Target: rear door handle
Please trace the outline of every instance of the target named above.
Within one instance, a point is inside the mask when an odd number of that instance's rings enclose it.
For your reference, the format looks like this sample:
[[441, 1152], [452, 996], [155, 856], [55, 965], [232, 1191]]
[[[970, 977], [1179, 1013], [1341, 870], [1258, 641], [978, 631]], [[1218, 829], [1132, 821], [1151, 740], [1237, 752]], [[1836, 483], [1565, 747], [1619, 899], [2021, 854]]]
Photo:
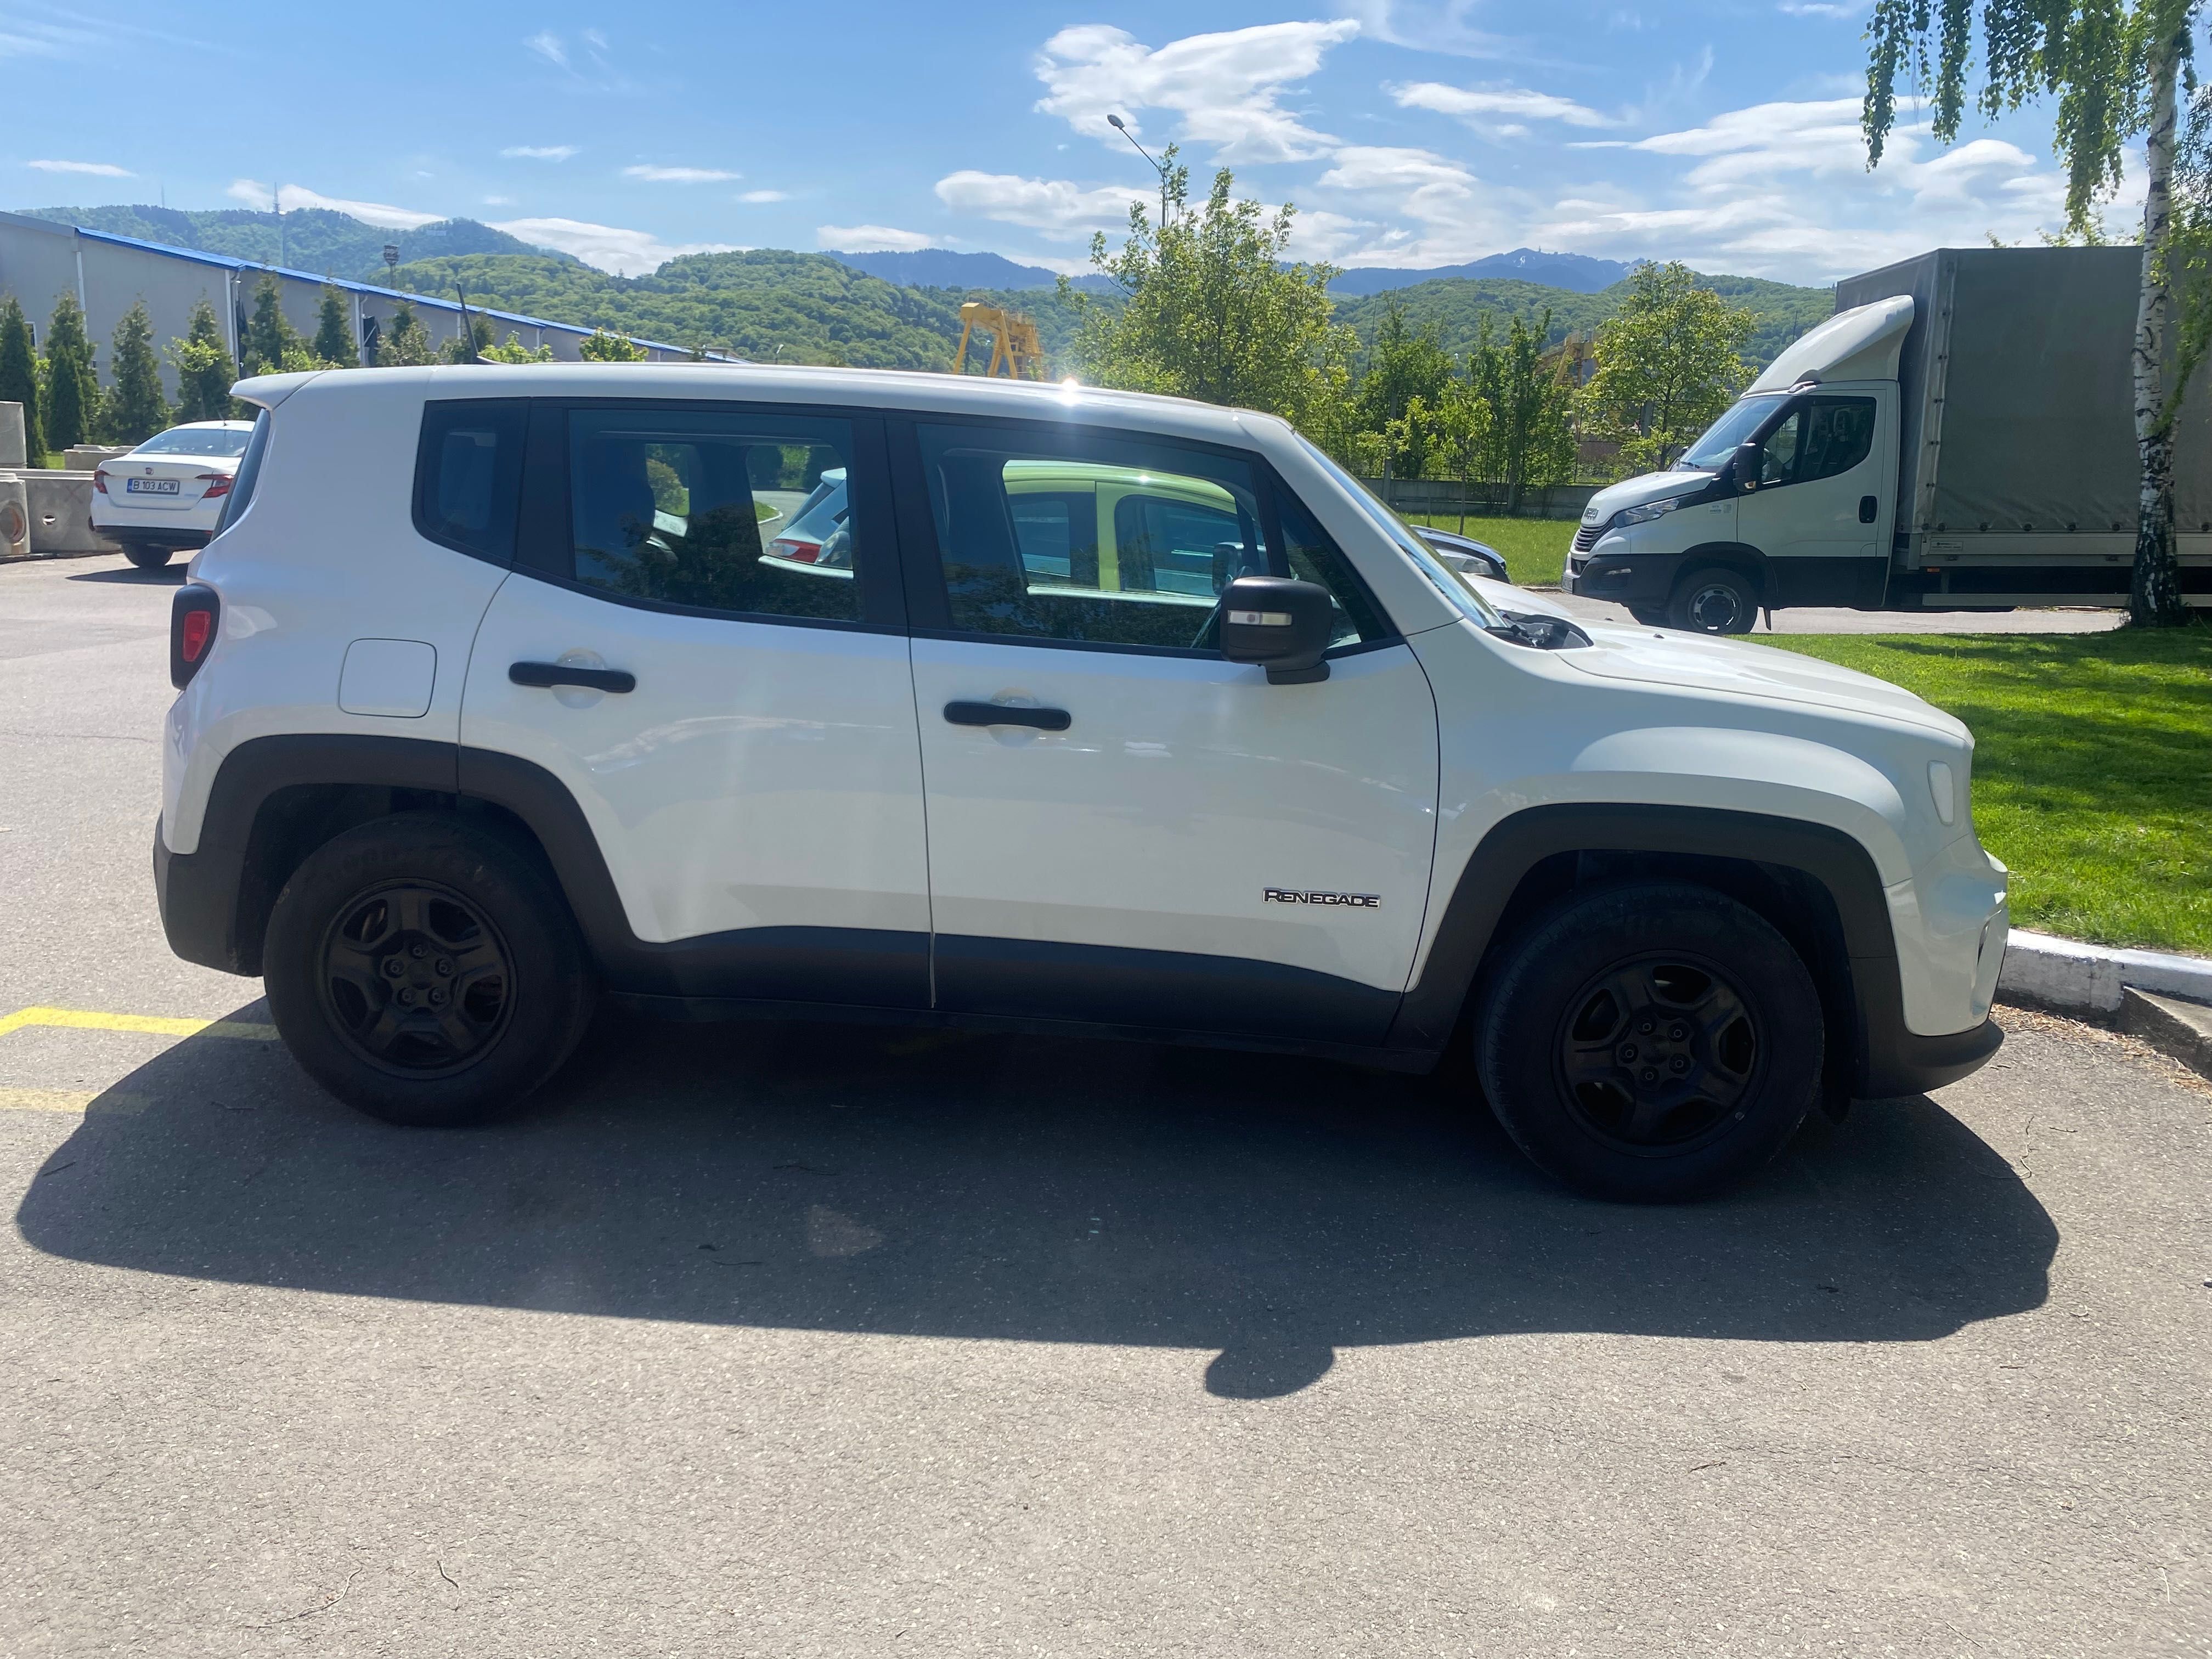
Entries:
[[1055, 708], [1018, 707], [983, 702], [956, 701], [948, 702], [943, 709], [944, 718], [951, 724], [975, 726], [1008, 725], [1026, 726], [1046, 732], [1067, 731], [1073, 721], [1068, 711]]
[[511, 665], [507, 676], [513, 684], [542, 689], [567, 685], [612, 693], [629, 693], [635, 689], [636, 678], [626, 671], [596, 669], [559, 663], [519, 661]]

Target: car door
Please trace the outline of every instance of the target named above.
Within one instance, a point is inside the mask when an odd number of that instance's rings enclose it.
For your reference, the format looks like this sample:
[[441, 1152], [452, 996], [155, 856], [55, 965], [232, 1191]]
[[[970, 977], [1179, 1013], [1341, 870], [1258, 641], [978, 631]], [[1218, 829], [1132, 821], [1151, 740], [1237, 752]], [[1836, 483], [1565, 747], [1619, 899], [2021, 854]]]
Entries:
[[[878, 422], [733, 403], [539, 405], [534, 410], [518, 567], [493, 599], [471, 653], [462, 721], [464, 788], [517, 763], [542, 769], [573, 798], [605, 864], [630, 931], [665, 989], [690, 995], [917, 1006], [927, 1005], [927, 884], [915, 720]], [[790, 521], [813, 509], [820, 538], [801, 536]]]
[[[1379, 1042], [1402, 994], [1418, 943], [1432, 848], [1437, 782], [1436, 707], [1419, 664], [1304, 510], [1253, 456], [1106, 433], [924, 421], [910, 429], [900, 489], [928, 823], [936, 1006], [951, 1011], [1350, 1042]], [[1239, 573], [1319, 579], [1337, 598], [1340, 627], [1325, 682], [1275, 685], [1261, 669], [1228, 663], [1212, 643], [1218, 592]]]
[[1816, 596], [1830, 599], [1852, 591], [1849, 574], [1870, 560], [1879, 573], [1880, 504], [1888, 488], [1884, 474], [1885, 456], [1894, 450], [1875, 444], [1880, 404], [1873, 395], [1820, 395], [1799, 396], [1763, 440], [1759, 487], [1735, 501], [1738, 539], [1765, 553], [1780, 602]]

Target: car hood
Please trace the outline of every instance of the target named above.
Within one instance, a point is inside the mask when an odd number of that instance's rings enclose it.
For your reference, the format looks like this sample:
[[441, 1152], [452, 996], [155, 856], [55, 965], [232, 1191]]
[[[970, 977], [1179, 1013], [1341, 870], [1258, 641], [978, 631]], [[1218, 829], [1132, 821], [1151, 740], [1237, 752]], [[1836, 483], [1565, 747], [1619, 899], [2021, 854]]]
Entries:
[[1899, 720], [1971, 742], [1964, 724], [1909, 691], [1886, 681], [1794, 652], [1683, 632], [1579, 621], [1592, 646], [1556, 653], [1555, 659], [1595, 678], [1680, 690], [1717, 691]]
[[1693, 494], [1709, 485], [1717, 475], [1706, 470], [1660, 471], [1641, 475], [1601, 489], [1591, 497], [1580, 520], [1584, 526], [1603, 523], [1620, 510], [1671, 496]]

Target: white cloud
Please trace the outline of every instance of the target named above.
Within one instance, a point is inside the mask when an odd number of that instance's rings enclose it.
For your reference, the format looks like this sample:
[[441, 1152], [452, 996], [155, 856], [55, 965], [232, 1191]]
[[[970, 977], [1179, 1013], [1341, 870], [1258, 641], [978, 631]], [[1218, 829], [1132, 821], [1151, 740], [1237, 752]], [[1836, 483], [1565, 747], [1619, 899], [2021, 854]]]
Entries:
[[1118, 27], [1092, 23], [1063, 29], [1048, 40], [1036, 63], [1036, 72], [1049, 90], [1035, 107], [1066, 119], [1076, 131], [1116, 147], [1124, 141], [1105, 121], [1109, 112], [1133, 118], [1149, 107], [1175, 113], [1177, 138], [1209, 145], [1224, 162], [1264, 163], [1310, 159], [1326, 154], [1338, 141], [1304, 125], [1279, 101], [1285, 88], [1315, 74], [1329, 49], [1359, 33], [1359, 22], [1345, 19], [1330, 21], [1292, 21], [1187, 37], [1153, 50]]
[[758, 189], [740, 193], [736, 199], [742, 203], [755, 204], [771, 204], [788, 199], [787, 192], [773, 189]]
[[513, 205], [514, 198], [498, 194], [482, 198], [483, 205], [492, 206]]
[[30, 161], [23, 164], [31, 168], [52, 173], [78, 174], [112, 178], [129, 178], [137, 176], [129, 170], [112, 164], [73, 161], [41, 159]]
[[504, 148], [499, 153], [504, 158], [549, 161], [557, 162], [565, 161], [579, 153], [579, 147], [571, 145], [532, 146], [519, 145]]
[[1780, 0], [1778, 9], [1785, 15], [1837, 21], [1854, 20], [1861, 17], [1868, 9], [1861, 5], [1826, 3], [1826, 0]]
[[1506, 54], [1509, 45], [1503, 38], [1474, 27], [1466, 21], [1479, 0], [1350, 0], [1338, 8], [1358, 21], [1365, 35], [1390, 45], [1474, 58], [1493, 58]]
[[940, 240], [926, 234], [884, 226], [866, 224], [846, 227], [823, 225], [817, 228], [817, 246], [842, 252], [915, 251], [941, 245]]
[[[286, 213], [301, 209], [320, 209], [341, 212], [368, 224], [386, 228], [414, 229], [447, 218], [446, 214], [411, 210], [383, 204], [332, 198], [296, 185], [283, 185], [276, 195], [275, 206]], [[271, 207], [271, 186], [260, 181], [240, 178], [228, 186], [227, 195], [251, 207], [266, 210]]]
[[1055, 235], [1077, 235], [1126, 224], [1132, 200], [1157, 200], [1155, 193], [1127, 188], [1086, 188], [1071, 182], [964, 170], [942, 178], [934, 187], [939, 198], [952, 211], [1036, 228]]
[[690, 184], [730, 181], [743, 176], [736, 172], [690, 167], [638, 165], [623, 168], [623, 176], [645, 182], [675, 183]]
[[1492, 118], [1514, 121], [1547, 120], [1582, 128], [1602, 128], [1614, 124], [1608, 116], [1568, 99], [1522, 88], [1463, 88], [1435, 82], [1421, 82], [1386, 86], [1385, 89], [1401, 108], [1418, 108], [1452, 116], [1485, 131], [1525, 132], [1526, 127], [1510, 129], [1495, 125]]
[[565, 70], [570, 67], [569, 58], [564, 43], [559, 36], [549, 31], [544, 31], [527, 39], [524, 43], [528, 49], [555, 65]]
[[619, 276], [647, 275], [668, 260], [690, 254], [734, 251], [732, 244], [665, 244], [647, 232], [556, 217], [535, 217], [495, 223], [492, 227], [532, 244], [569, 253], [589, 264]]

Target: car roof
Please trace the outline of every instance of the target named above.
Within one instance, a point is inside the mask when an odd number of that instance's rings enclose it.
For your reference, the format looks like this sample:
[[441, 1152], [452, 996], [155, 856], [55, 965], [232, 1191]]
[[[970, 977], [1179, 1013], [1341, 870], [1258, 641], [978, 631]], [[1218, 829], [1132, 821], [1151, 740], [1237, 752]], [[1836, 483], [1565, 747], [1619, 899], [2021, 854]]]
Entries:
[[1064, 421], [1133, 428], [1208, 441], [1249, 446], [1258, 426], [1279, 426], [1274, 416], [1182, 398], [1086, 386], [927, 372], [714, 363], [552, 363], [326, 370], [254, 377], [235, 386], [234, 395], [271, 409], [301, 391], [320, 398], [354, 386], [418, 384], [426, 398], [574, 397], [725, 399], [892, 410], [922, 414]]

